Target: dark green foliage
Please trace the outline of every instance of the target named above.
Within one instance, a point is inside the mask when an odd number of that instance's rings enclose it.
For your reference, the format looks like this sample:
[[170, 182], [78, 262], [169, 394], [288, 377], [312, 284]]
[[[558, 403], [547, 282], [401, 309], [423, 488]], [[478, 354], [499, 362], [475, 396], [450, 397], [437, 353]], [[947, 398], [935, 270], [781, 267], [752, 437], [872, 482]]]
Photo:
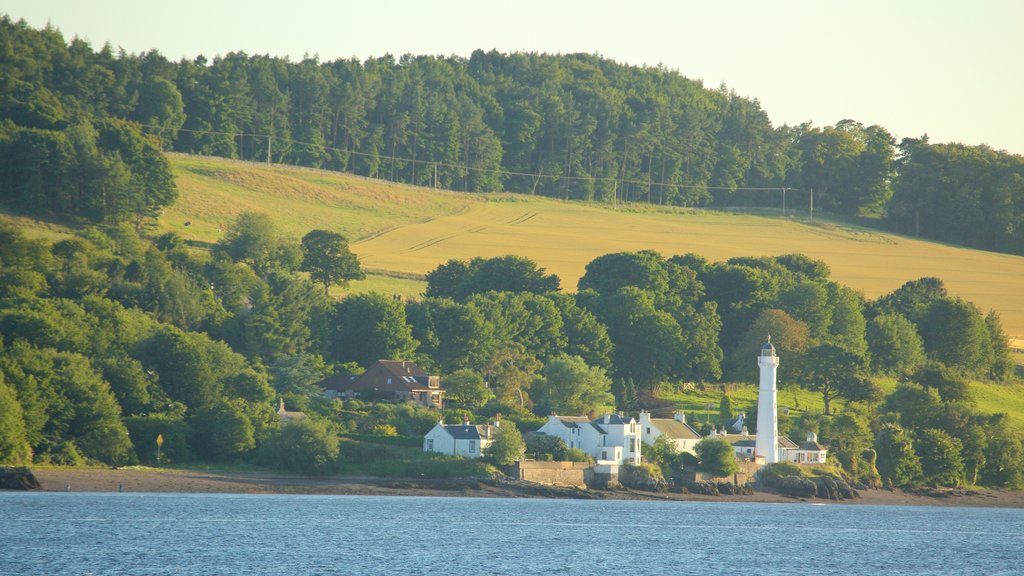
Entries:
[[407, 322], [405, 310], [402, 303], [378, 293], [352, 295], [334, 306], [333, 313], [335, 328], [328, 345], [330, 359], [341, 362], [354, 362], [365, 368], [380, 359], [403, 359], [411, 357], [418, 345]]
[[545, 365], [541, 376], [531, 385], [531, 396], [534, 402], [536, 412], [542, 415], [550, 413], [571, 414], [587, 414], [614, 403], [614, 397], [611, 392], [611, 380], [602, 368], [588, 366], [581, 357], [562, 354], [548, 361]]
[[443, 385], [446, 391], [445, 400], [473, 410], [480, 408], [494, 396], [486, 384], [482, 376], [469, 369], [460, 369], [443, 378]]
[[6, 464], [23, 465], [31, 462], [31, 449], [27, 439], [21, 405], [19, 404], [15, 390], [11, 387], [4, 383], [2, 373], [0, 373], [0, 464]]
[[810, 390], [818, 392], [822, 395], [825, 415], [831, 414], [831, 401], [838, 398], [854, 401], [866, 401], [874, 399], [877, 395], [877, 388], [866, 376], [864, 358], [835, 345], [823, 344], [807, 350], [799, 368], [800, 385]]
[[609, 370], [612, 366], [612, 357], [613, 347], [606, 326], [600, 322], [593, 313], [577, 305], [575, 298], [565, 294], [551, 293], [546, 296], [552, 300], [562, 316], [564, 332], [567, 340], [567, 353], [583, 358], [590, 366], [600, 367]]
[[340, 451], [338, 437], [323, 423], [309, 418], [287, 423], [271, 432], [261, 444], [257, 452], [257, 460], [272, 468], [292, 473], [307, 474], [325, 474], [335, 470]]
[[697, 469], [711, 473], [716, 477], [729, 477], [737, 470], [735, 452], [731, 444], [722, 438], [706, 437], [696, 444], [695, 451], [700, 461]]
[[684, 459], [674, 443], [670, 442], [665, 436], [659, 436], [652, 445], [644, 445], [642, 450], [644, 459], [648, 462], [657, 466], [660, 470], [662, 476], [665, 480], [675, 482], [681, 481], [684, 464]]
[[911, 374], [921, 366], [925, 358], [923, 343], [914, 324], [899, 313], [884, 313], [873, 318], [867, 325], [867, 342], [872, 364], [877, 372], [899, 375]]
[[733, 413], [732, 400], [730, 396], [725, 393], [719, 403], [719, 412], [718, 419], [719, 423], [725, 423], [733, 418]]
[[578, 449], [569, 449], [561, 438], [544, 434], [534, 434], [528, 436], [525, 441], [526, 449], [526, 454], [534, 459], [543, 460], [547, 457], [554, 461], [588, 462], [592, 460], [589, 456]]
[[805, 125], [797, 126], [795, 147], [800, 155], [799, 168], [788, 175], [790, 181], [804, 189], [815, 190], [815, 206], [825, 210], [848, 215], [868, 214], [880, 209], [892, 194], [889, 185], [895, 154], [893, 137], [881, 126], [866, 127], [851, 120], [842, 120], [835, 127], [815, 128]]
[[877, 456], [877, 469], [884, 484], [888, 486], [904, 486], [918, 484], [923, 479], [923, 472], [920, 458], [915, 452], [911, 436], [907, 431], [897, 425], [890, 424], [883, 427], [877, 436], [874, 446]]
[[787, 477], [794, 476], [799, 477], [803, 475], [799, 465], [791, 462], [779, 462], [777, 463], [769, 464], [759, 469], [756, 475], [757, 480], [761, 485], [769, 487], [778, 486], [779, 482]]
[[493, 327], [493, 332], [498, 348], [512, 344], [521, 345], [526, 353], [544, 362], [555, 356], [567, 346], [563, 319], [558, 309], [549, 298], [531, 293], [490, 292], [472, 296], [468, 303], [480, 311], [485, 321]]
[[502, 466], [513, 464], [523, 458], [526, 450], [526, 445], [517, 427], [512, 422], [502, 422], [499, 430], [492, 443], [486, 450], [486, 455], [496, 464]]
[[958, 143], [931, 144], [926, 136], [918, 139], [906, 137], [899, 146], [900, 158], [893, 185], [894, 195], [888, 207], [888, 221], [897, 231], [978, 248], [1021, 254], [1024, 250], [1020, 232], [1024, 207], [1024, 160], [1021, 156], [994, 150], [985, 145], [971, 146]]
[[639, 404], [638, 391], [635, 382], [630, 378], [624, 379], [614, 379], [612, 386], [612, 391], [615, 398], [615, 406], [618, 411], [627, 412], [635, 412], [640, 408]]
[[160, 448], [160, 464], [185, 463], [194, 460], [195, 456], [190, 447], [192, 434], [188, 423], [176, 414], [157, 414], [126, 417], [124, 421], [139, 461], [144, 464], [150, 465], [157, 464], [157, 436], [163, 436], [163, 444]]
[[982, 484], [992, 486], [1014, 489], [1020, 489], [1024, 484], [1024, 448], [1020, 439], [1013, 435], [1002, 434], [989, 440], [985, 458], [985, 465], [981, 468], [980, 479]]
[[964, 465], [962, 457], [963, 446], [961, 441], [940, 430], [934, 429], [925, 429], [915, 434], [915, 451], [921, 459], [923, 477], [926, 483], [935, 486], [960, 486], [964, 481]]
[[338, 284], [345, 288], [350, 280], [360, 280], [366, 278], [355, 255], [349, 249], [348, 242], [344, 235], [324, 230], [312, 230], [301, 239], [301, 246], [303, 257], [300, 269], [305, 272], [309, 272], [312, 279], [324, 285], [325, 295], [331, 284]]
[[944, 365], [940, 362], [930, 361], [913, 374], [912, 380], [927, 388], [936, 390], [943, 402], [970, 401], [969, 383], [962, 373], [955, 369]]
[[[758, 382], [759, 374], [756, 359], [769, 334], [779, 355], [785, 357], [787, 365], [798, 366], [809, 341], [809, 329], [805, 323], [795, 320], [784, 311], [775, 309], [767, 309], [759, 313], [739, 340], [726, 365], [728, 379], [750, 382]], [[791, 382], [779, 382], [780, 386], [787, 385]]]
[[996, 381], [1003, 382], [1010, 380], [1013, 376], [1015, 364], [1011, 356], [1008, 338], [1003, 329], [999, 315], [996, 311], [992, 310], [984, 317], [989, 336], [992, 359], [992, 364], [987, 376]]
[[991, 338], [984, 317], [976, 306], [959, 298], [952, 299], [945, 298], [934, 301], [925, 311], [918, 324], [928, 357], [961, 369], [970, 374], [987, 376], [991, 370], [994, 358], [992, 353]]
[[881, 297], [870, 304], [873, 315], [892, 313], [899, 314], [916, 323], [935, 301], [946, 298], [947, 293], [942, 281], [933, 277], [927, 277], [916, 280], [909, 281], [891, 293]]
[[490, 291], [501, 292], [529, 292], [535, 294], [542, 294], [559, 291], [559, 280], [557, 276], [545, 274], [544, 269], [537, 267], [536, 263], [525, 257], [510, 255], [491, 258], [475, 258], [467, 262], [456, 260], [450, 260], [427, 274], [428, 287], [426, 293], [427, 297], [450, 298], [457, 301], [462, 301], [475, 294], [482, 294]]
[[882, 409], [882, 413], [894, 413], [899, 415], [902, 426], [909, 429], [918, 430], [933, 427], [933, 423], [940, 413], [941, 409], [940, 399], [934, 391], [912, 383], [902, 383], [886, 399]]
[[208, 461], [217, 462], [227, 462], [241, 457], [255, 446], [255, 428], [250, 420], [237, 405], [226, 401], [220, 401], [196, 412], [190, 420], [192, 435], [190, 445], [200, 457]]
[[411, 301], [406, 306], [407, 319], [412, 326], [412, 336], [421, 343], [419, 351], [431, 360], [443, 372], [451, 372], [474, 367], [478, 368], [489, 360], [498, 345], [498, 340], [495, 334], [495, 326], [486, 319], [483, 313], [477, 306], [455, 302], [449, 299], [429, 298], [420, 302]]

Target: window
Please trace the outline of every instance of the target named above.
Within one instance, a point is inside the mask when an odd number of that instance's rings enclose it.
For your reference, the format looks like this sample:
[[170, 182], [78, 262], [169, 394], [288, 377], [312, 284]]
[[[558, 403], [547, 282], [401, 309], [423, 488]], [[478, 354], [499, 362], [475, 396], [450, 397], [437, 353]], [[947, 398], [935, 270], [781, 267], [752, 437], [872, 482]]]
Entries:
[[636, 445], [634, 441], [630, 441], [630, 451], [631, 453], [635, 453], [636, 449]]
[[469, 443], [469, 450], [471, 453], [476, 451], [476, 441], [474, 440], [470, 440]]
[[607, 460], [607, 453], [606, 451], [602, 451], [602, 460]]
[[432, 439], [427, 439], [427, 448], [429, 451], [433, 451], [434, 444], [434, 440]]
[[651, 434], [651, 429], [652, 428], [648, 427], [646, 429], [646, 434], [649, 435]]

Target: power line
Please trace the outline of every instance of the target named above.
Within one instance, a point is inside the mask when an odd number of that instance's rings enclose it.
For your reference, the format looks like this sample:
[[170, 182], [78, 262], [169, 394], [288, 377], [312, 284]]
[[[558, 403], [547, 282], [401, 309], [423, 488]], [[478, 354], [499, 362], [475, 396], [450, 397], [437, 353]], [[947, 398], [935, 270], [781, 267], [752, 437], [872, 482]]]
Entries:
[[[784, 198], [786, 192], [801, 191], [797, 188], [787, 187], [733, 187], [667, 183], [648, 180], [638, 180], [610, 177], [551, 175], [546, 177], [541, 173], [527, 173], [498, 169], [483, 168], [440, 161], [422, 160], [362, 152], [296, 140], [290, 138], [276, 137], [280, 141], [285, 143], [336, 152], [359, 157], [374, 158], [385, 161], [422, 165], [472, 172], [493, 174], [510, 177], [525, 177], [538, 179], [547, 178], [553, 182], [566, 181], [580, 181], [584, 182], [626, 184], [650, 187], [673, 188], [683, 190], [697, 190], [743, 192], [782, 192]], [[236, 137], [268, 138], [268, 142], [274, 138], [271, 134], [264, 134], [232, 132], [178, 128], [177, 131], [200, 134], [221, 135]], [[153, 125], [142, 124], [141, 127], [164, 131], [168, 128]]]

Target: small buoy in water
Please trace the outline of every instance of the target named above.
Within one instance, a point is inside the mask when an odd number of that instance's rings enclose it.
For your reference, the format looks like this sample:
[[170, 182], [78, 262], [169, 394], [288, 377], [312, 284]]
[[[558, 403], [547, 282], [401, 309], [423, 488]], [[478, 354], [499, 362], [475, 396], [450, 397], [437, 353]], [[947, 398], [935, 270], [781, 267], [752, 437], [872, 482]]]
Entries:
[[123, 483], [119, 483], [119, 492], [124, 492], [124, 487]]

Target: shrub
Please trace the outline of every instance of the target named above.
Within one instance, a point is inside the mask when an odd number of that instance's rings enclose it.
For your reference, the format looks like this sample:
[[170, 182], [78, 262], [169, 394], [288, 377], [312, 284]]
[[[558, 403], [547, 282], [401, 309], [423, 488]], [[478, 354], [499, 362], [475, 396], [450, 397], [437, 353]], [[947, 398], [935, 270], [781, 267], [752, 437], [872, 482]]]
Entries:
[[620, 483], [624, 486], [637, 489], [652, 491], [663, 491], [667, 489], [667, 485], [660, 469], [657, 465], [651, 464], [643, 464], [639, 465], [627, 465], [622, 468], [620, 472]]
[[64, 441], [51, 448], [43, 458], [44, 462], [48, 462], [55, 465], [66, 466], [80, 466], [85, 464], [85, 459], [73, 441]]
[[261, 445], [258, 452], [258, 461], [267, 466], [285, 471], [304, 474], [323, 474], [335, 470], [339, 452], [339, 442], [337, 437], [327, 429], [326, 424], [310, 419], [305, 419], [286, 423], [278, 429], [272, 431]]
[[781, 479], [788, 476], [802, 476], [802, 471], [798, 465], [790, 462], [778, 462], [766, 466], [760, 469], [756, 475], [757, 481], [762, 485], [768, 487], [777, 486]]

